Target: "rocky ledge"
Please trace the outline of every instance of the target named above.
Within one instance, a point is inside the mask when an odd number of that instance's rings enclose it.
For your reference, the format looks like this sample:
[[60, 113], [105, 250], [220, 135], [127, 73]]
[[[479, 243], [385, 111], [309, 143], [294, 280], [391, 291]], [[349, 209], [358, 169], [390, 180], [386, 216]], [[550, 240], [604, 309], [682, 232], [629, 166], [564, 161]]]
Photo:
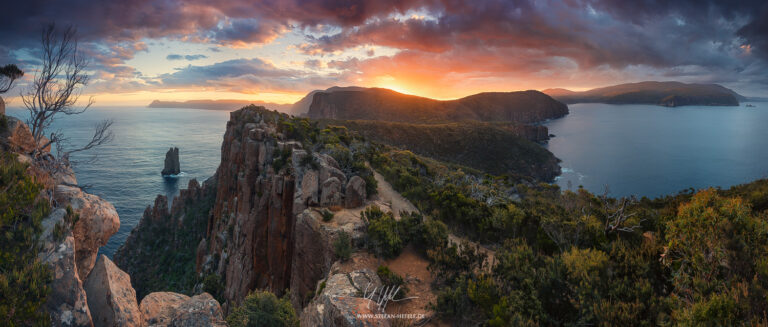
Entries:
[[[53, 174], [46, 172], [29, 155], [35, 144], [28, 127], [18, 119], [0, 115], [7, 123], [4, 129], [0, 131], [0, 148], [17, 154], [18, 160], [30, 164], [29, 171], [38, 177], [38, 181], [44, 184], [46, 194], [51, 197], [51, 213], [42, 221], [41, 248], [38, 257], [51, 268], [53, 280], [50, 284], [51, 290], [44, 308], [50, 313], [52, 326], [146, 326], [145, 320], [154, 319], [154, 315], [145, 316], [139, 309], [138, 302], [128, 274], [121, 270], [104, 255], [98, 256], [98, 251], [120, 227], [120, 219], [113, 205], [98, 196], [85, 192], [78, 186], [76, 176], [71, 168], [66, 167]], [[167, 313], [172, 322], [181, 322], [176, 326], [193, 326], [183, 321], [212, 321], [210, 325], [223, 324], [222, 314], [217, 302], [208, 295], [204, 294], [181, 303], [172, 302], [164, 306], [174, 308], [174, 313]], [[153, 326], [167, 326], [171, 324], [158, 323]], [[41, 157], [45, 158], [48, 154], [44, 153]]]

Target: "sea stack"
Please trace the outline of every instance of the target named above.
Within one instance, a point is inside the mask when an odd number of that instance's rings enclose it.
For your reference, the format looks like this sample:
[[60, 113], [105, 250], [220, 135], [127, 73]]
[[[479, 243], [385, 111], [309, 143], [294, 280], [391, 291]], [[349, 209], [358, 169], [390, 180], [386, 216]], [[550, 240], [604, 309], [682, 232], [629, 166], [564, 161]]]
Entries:
[[178, 175], [180, 173], [179, 154], [179, 149], [175, 147], [171, 147], [168, 151], [165, 158], [164, 168], [161, 174], [164, 176], [174, 175]]

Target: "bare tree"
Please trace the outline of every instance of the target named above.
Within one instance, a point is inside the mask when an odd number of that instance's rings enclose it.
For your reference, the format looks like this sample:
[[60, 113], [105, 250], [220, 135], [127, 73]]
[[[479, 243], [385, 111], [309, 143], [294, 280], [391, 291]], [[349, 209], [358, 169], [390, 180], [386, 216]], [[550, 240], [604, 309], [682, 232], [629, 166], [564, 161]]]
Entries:
[[4, 93], [10, 90], [16, 80], [23, 77], [24, 73], [17, 66], [13, 64], [9, 64], [0, 68], [0, 93]]
[[638, 203], [636, 196], [631, 196], [628, 198], [624, 197], [613, 202], [609, 199], [608, 195], [609, 191], [606, 185], [606, 192], [600, 197], [606, 212], [605, 226], [604, 233], [607, 234], [611, 232], [632, 232], [642, 227], [640, 224], [644, 219], [639, 221], [633, 225], [629, 225], [628, 222], [632, 217], [636, 216], [637, 212], [628, 213], [628, 207]]
[[57, 156], [52, 166], [69, 165], [69, 155], [73, 153], [88, 150], [111, 141], [113, 137], [111, 130], [112, 121], [106, 120], [97, 124], [92, 138], [84, 147], [73, 149], [63, 149], [67, 139], [60, 131], [51, 132], [47, 140], [44, 135], [59, 114], [70, 115], [81, 114], [93, 105], [94, 101], [92, 96], [83, 107], [76, 107], [83, 88], [89, 83], [89, 77], [86, 72], [89, 61], [79, 53], [76, 31], [73, 27], [68, 27], [61, 33], [57, 33], [55, 26], [52, 24], [43, 29], [41, 40], [42, 47], [40, 57], [41, 65], [35, 73], [34, 79], [30, 86], [21, 96], [25, 106], [29, 113], [27, 121], [37, 146], [32, 155], [37, 158], [48, 146], [55, 145]]

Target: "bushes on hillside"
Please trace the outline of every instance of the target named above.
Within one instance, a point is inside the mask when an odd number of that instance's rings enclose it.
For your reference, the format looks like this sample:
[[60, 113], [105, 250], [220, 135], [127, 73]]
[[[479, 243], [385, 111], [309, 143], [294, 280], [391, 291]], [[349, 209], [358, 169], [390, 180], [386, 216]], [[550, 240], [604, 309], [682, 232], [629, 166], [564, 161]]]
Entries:
[[351, 236], [345, 231], [341, 230], [338, 234], [337, 238], [333, 241], [334, 252], [336, 256], [343, 261], [347, 261], [350, 257], [352, 252]]
[[278, 299], [273, 293], [266, 291], [255, 291], [248, 295], [240, 306], [233, 309], [227, 317], [227, 322], [230, 327], [282, 327], [299, 326], [299, 320], [287, 296]]
[[51, 270], [36, 257], [39, 250], [39, 238], [42, 231], [42, 221], [48, 214], [50, 210], [48, 203], [39, 197], [42, 187], [33, 180], [26, 172], [26, 167], [18, 162], [12, 155], [0, 151], [0, 232], [0, 293], [0, 316], [8, 326], [50, 325], [50, 318], [44, 310], [44, 304], [49, 291], [48, 283], [52, 280]]

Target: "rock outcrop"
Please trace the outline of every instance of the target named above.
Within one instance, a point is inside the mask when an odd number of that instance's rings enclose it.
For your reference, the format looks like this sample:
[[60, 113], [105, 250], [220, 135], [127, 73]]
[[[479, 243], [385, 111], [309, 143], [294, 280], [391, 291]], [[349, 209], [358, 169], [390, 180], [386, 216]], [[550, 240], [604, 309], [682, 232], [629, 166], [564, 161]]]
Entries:
[[173, 326], [185, 327], [188, 326], [226, 326], [220, 305], [209, 293], [203, 293], [190, 298], [189, 296], [168, 292], [156, 292], [148, 295], [141, 301], [140, 309], [143, 317], [145, 326], [154, 326], [158, 327]]
[[[169, 212], [167, 198], [158, 196], [153, 207], [148, 207], [141, 222], [115, 256], [116, 263], [131, 274], [139, 294], [152, 290], [151, 280], [157, 285], [168, 275], [176, 274], [176, 280], [201, 280], [211, 275], [219, 275], [223, 287], [216, 297], [223, 299], [222, 309], [225, 313], [240, 304], [248, 293], [256, 289], [268, 290], [281, 296], [289, 289], [291, 301], [298, 313], [310, 301], [320, 280], [326, 278], [336, 258], [332, 245], [342, 230], [349, 233], [356, 245], [363, 239], [363, 223], [358, 214], [341, 212], [330, 222], [323, 221], [320, 212], [330, 205], [342, 211], [350, 196], [349, 205], [360, 209], [366, 202], [365, 182], [362, 178], [345, 172], [334, 158], [315, 149], [306, 149], [302, 143], [285, 137], [278, 129], [278, 121], [287, 117], [256, 107], [248, 107], [231, 113], [222, 145], [221, 163], [214, 176], [200, 188], [195, 181], [175, 199]], [[185, 270], [180, 279], [176, 271], [166, 271], [162, 267], [175, 264], [160, 260], [175, 253], [183, 253], [180, 257], [195, 265], [195, 269]], [[159, 321], [169, 321], [171, 309], [143, 310]], [[200, 218], [204, 216], [203, 233], [197, 231]], [[154, 295], [149, 293], [145, 301], [153, 301]], [[198, 291], [203, 286], [199, 284], [193, 287]]]
[[[119, 216], [113, 205], [99, 197], [85, 192], [77, 184], [77, 179], [71, 168], [65, 166], [53, 173], [42, 168], [53, 158], [47, 147], [33, 159], [30, 155], [35, 145], [28, 127], [22, 122], [12, 117], [7, 117], [7, 123], [0, 131], [0, 149], [16, 153], [19, 161], [29, 164], [28, 172], [35, 175], [36, 179], [43, 185], [45, 194], [51, 197], [51, 213], [43, 219], [38, 256], [41, 262], [49, 266], [52, 273], [50, 291], [45, 304], [46, 311], [50, 314], [52, 326], [146, 326], [137, 302], [136, 293], [132, 287], [129, 275], [121, 270], [105, 256], [97, 257], [98, 251], [120, 227]], [[188, 309], [173, 315], [180, 327], [196, 325], [197, 321], [210, 322], [202, 325], [221, 325], [222, 317], [218, 303], [209, 296], [188, 301]], [[181, 195], [194, 197], [201, 192], [195, 182], [190, 184], [190, 190], [183, 191]], [[182, 307], [165, 297], [159, 302], [170, 301], [170, 304], [157, 304], [166, 307], [171, 306]]]
[[364, 269], [346, 273], [331, 274], [325, 282], [325, 286], [320, 293], [303, 311], [301, 317], [301, 326], [353, 327], [364, 326], [390, 326], [387, 319], [375, 319], [373, 315], [382, 313], [374, 301], [364, 298], [364, 294], [372, 293], [374, 289], [382, 287], [381, 281], [375, 273], [368, 269]]
[[176, 309], [183, 303], [189, 300], [189, 296], [171, 292], [155, 292], [148, 295], [141, 300], [140, 309], [145, 326], [167, 326], [172, 321], [176, 314]]
[[96, 261], [98, 249], [106, 244], [110, 237], [119, 230], [120, 222], [118, 214], [113, 205], [97, 196], [86, 193], [76, 186], [56, 185], [54, 197], [59, 207], [71, 206], [80, 216], [73, 228], [73, 235], [75, 239], [76, 260], [80, 279], [85, 281]]
[[222, 310], [218, 302], [208, 293], [203, 293], [193, 297], [189, 300], [182, 303], [176, 308], [174, 316], [169, 325], [175, 327], [195, 327], [199, 326], [214, 327], [222, 327], [227, 326], [222, 317]]
[[70, 229], [58, 239], [54, 234], [55, 225], [65, 226], [66, 209], [57, 208], [43, 221], [43, 233], [41, 237], [42, 251], [38, 254], [42, 262], [48, 264], [53, 273], [50, 293], [45, 307], [51, 316], [52, 326], [92, 326], [92, 320], [83, 283], [79, 276], [75, 257], [75, 240]]
[[137, 226], [133, 229], [123, 245], [115, 253], [114, 260], [117, 265], [131, 275], [134, 287], [140, 299], [154, 291], [169, 290], [169, 285], [173, 285], [171, 290], [193, 294], [196, 280], [198, 278], [195, 261], [190, 262], [190, 258], [196, 258], [201, 240], [205, 238], [209, 214], [214, 202], [216, 191], [215, 178], [210, 178], [201, 185], [194, 179], [190, 180], [187, 189], [182, 189], [169, 208], [169, 199], [163, 195], [157, 195], [153, 206], [148, 206]]
[[354, 208], [359, 207], [363, 205], [367, 197], [366, 190], [366, 182], [361, 177], [357, 176], [353, 176], [349, 181], [346, 186], [345, 193], [345, 208]]
[[130, 276], [121, 270], [109, 259], [102, 254], [89, 274], [84, 286], [88, 297], [88, 303], [95, 326], [143, 326], [143, 320], [137, 303], [136, 294], [130, 283]]
[[173, 147], [167, 151], [164, 163], [164, 168], [161, 173], [164, 176], [177, 175], [181, 172], [180, 168], [179, 157], [179, 148]]

